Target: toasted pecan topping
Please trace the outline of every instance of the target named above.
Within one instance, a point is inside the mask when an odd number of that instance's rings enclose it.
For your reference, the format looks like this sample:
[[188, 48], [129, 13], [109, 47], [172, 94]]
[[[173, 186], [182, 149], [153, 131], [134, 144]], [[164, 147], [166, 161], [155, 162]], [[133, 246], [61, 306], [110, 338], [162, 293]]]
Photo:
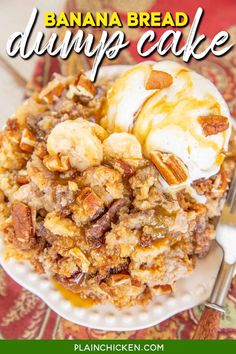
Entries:
[[182, 161], [176, 156], [174, 154], [168, 153], [164, 153], [157, 151], [153, 151], [150, 156], [151, 159], [154, 164], [161, 175], [169, 185], [179, 184], [184, 182], [187, 180], [188, 176], [188, 172], [186, 167]]
[[34, 154], [41, 159], [42, 159], [49, 154], [48, 153], [47, 151], [45, 142], [39, 142], [35, 147]]
[[4, 194], [0, 189], [0, 203], [3, 203], [5, 198]]
[[77, 260], [78, 265], [83, 273], [84, 273], [88, 272], [90, 264], [89, 260], [88, 259], [84, 253], [83, 253], [79, 247], [75, 247], [71, 249], [70, 248], [69, 254], [76, 258]]
[[216, 177], [214, 183], [214, 189], [219, 190], [226, 191], [226, 190], [228, 186], [228, 182], [229, 182], [227, 178], [227, 174], [224, 168], [222, 166], [221, 169], [217, 176]]
[[76, 95], [80, 97], [82, 99], [86, 101], [93, 99], [96, 93], [96, 88], [94, 84], [82, 73], [83, 74], [80, 73], [77, 78], [72, 85], [69, 86], [69, 89], [67, 95], [68, 98], [71, 99]]
[[145, 86], [146, 90], [161, 89], [169, 87], [173, 82], [173, 79], [171, 75], [165, 72], [156, 70], [152, 70], [147, 81]]
[[229, 122], [228, 118], [220, 115], [209, 115], [207, 116], [200, 116], [198, 119], [198, 121], [202, 127], [203, 131], [206, 137], [207, 136], [214, 135], [224, 131], [228, 129], [229, 127]]
[[[184, 184], [176, 185], [176, 193], [160, 186], [161, 173], [169, 184], [183, 181], [188, 175], [188, 170], [179, 156], [154, 151], [151, 163], [150, 155], [144, 156], [139, 142], [132, 144], [132, 134], [125, 134], [123, 142], [114, 140], [109, 143], [109, 151], [104, 154], [104, 146], [111, 135], [100, 126], [92, 123], [99, 122], [106, 112], [97, 113], [105, 96], [110, 83], [105, 81], [96, 93], [87, 91], [81, 84], [80, 77], [86, 81], [81, 72], [77, 77], [64, 78], [57, 76], [56, 81], [50, 86], [52, 106], [46, 105], [47, 97], [32, 100], [32, 104], [23, 107], [22, 112], [16, 114], [17, 120], [12, 122], [0, 135], [0, 169], [0, 229], [5, 233], [6, 257], [23, 257], [32, 264], [37, 272], [47, 272], [64, 287], [79, 294], [86, 302], [83, 306], [91, 305], [94, 301], [104, 303], [110, 302], [120, 308], [137, 304], [144, 305], [154, 295], [161, 295], [173, 291], [176, 282], [180, 277], [187, 276], [195, 266], [195, 256], [204, 256], [208, 251], [214, 234], [213, 223], [215, 217], [219, 215], [227, 188], [235, 167], [235, 161], [229, 159], [226, 151], [220, 151], [215, 161], [220, 167], [225, 153], [226, 158], [220, 171], [209, 179], [195, 181], [192, 185], [198, 194], [205, 194], [206, 203], [198, 203]], [[69, 120], [77, 124], [66, 138], [65, 144], [70, 141], [75, 130], [74, 140], [83, 142], [77, 154], [73, 145], [61, 150], [62, 141], [68, 124], [60, 129], [52, 144], [48, 144], [49, 135], [59, 125]], [[21, 150], [19, 146], [23, 129], [27, 128], [35, 134], [36, 142], [31, 154]], [[88, 148], [88, 155], [101, 148], [101, 154], [93, 165], [94, 156], [90, 158], [88, 164], [81, 169], [77, 167], [84, 155], [84, 142]], [[65, 87], [60, 97], [52, 93], [59, 80]], [[89, 132], [100, 141], [98, 145], [93, 141], [88, 136]], [[201, 125], [198, 123], [198, 129], [206, 141]], [[152, 70], [149, 69], [144, 86]], [[72, 99], [67, 95], [71, 88]], [[6, 164], [5, 160], [12, 160], [11, 164]], [[86, 130], [80, 137], [77, 133]], [[79, 118], [82, 122], [78, 128]], [[6, 141], [1, 140], [6, 136]]]
[[60, 97], [62, 93], [65, 88], [65, 84], [61, 82], [54, 80], [53, 82], [52, 80], [46, 88], [42, 90], [41, 95], [40, 93], [39, 98], [44, 100], [46, 103], [51, 104], [53, 103], [55, 97]]
[[15, 132], [19, 130], [19, 124], [17, 120], [18, 119], [12, 118], [10, 118], [6, 123], [7, 129], [12, 132]]
[[94, 248], [99, 247], [100, 247], [103, 242], [102, 238], [103, 238], [104, 234], [111, 228], [111, 223], [113, 222], [121, 208], [128, 205], [128, 201], [124, 198], [123, 198], [113, 202], [113, 203], [107, 212], [90, 227], [86, 230], [86, 235], [89, 241]]
[[132, 167], [127, 163], [122, 160], [115, 160], [115, 159], [109, 162], [109, 161], [107, 162], [111, 164], [111, 165], [123, 175], [127, 178], [131, 177], [134, 173], [134, 171]]
[[31, 153], [33, 152], [35, 144], [36, 144], [36, 138], [34, 134], [27, 128], [24, 128], [22, 134], [20, 144], [20, 149], [26, 152]]
[[77, 87], [84, 90], [93, 97], [96, 93], [96, 88], [94, 84], [84, 75], [81, 75], [78, 82]]
[[103, 206], [103, 201], [95, 194], [91, 188], [87, 187], [84, 187], [80, 192], [78, 197], [77, 198], [77, 202], [82, 204], [82, 206], [86, 215], [90, 215], [88, 216], [93, 217]]
[[69, 181], [68, 183], [68, 187], [70, 191], [75, 192], [78, 190], [78, 186], [76, 182], [72, 181]]
[[45, 156], [43, 160], [43, 162], [47, 169], [52, 172], [65, 172], [69, 170], [70, 168], [69, 158], [67, 156], [63, 156], [59, 157], [58, 155], [53, 155], [55, 156]]
[[200, 194], [206, 194], [206, 195], [211, 193], [213, 188], [213, 181], [212, 179], [208, 179], [203, 178], [196, 180], [192, 182], [192, 187], [195, 188], [199, 195]]
[[30, 181], [29, 177], [27, 175], [23, 175], [19, 174], [16, 179], [16, 182], [21, 185], [23, 185], [29, 183]]
[[155, 295], [160, 295], [167, 294], [173, 292], [173, 287], [171, 285], [167, 284], [165, 285], [157, 285], [152, 288], [152, 293]]
[[11, 212], [14, 231], [15, 232], [15, 236], [18, 247], [24, 250], [27, 250], [33, 247], [36, 241], [35, 236], [35, 232], [33, 224], [31, 208], [26, 204], [22, 202], [18, 201], [17, 201], [13, 204]]
[[112, 274], [111, 277], [111, 286], [121, 286], [126, 284], [130, 284], [131, 282], [131, 277], [127, 274], [117, 273], [119, 274]]

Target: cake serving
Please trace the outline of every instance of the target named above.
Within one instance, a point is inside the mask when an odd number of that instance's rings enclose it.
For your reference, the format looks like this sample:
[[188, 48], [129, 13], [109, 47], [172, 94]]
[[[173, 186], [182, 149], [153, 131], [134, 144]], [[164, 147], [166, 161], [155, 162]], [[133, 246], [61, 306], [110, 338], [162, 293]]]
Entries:
[[157, 63], [145, 62], [132, 67], [115, 79], [102, 79], [95, 86], [82, 71], [75, 77], [64, 77], [57, 75], [44, 89], [27, 100], [7, 122], [0, 134], [0, 226], [6, 247], [6, 257], [30, 262], [37, 273], [45, 273], [54, 281], [85, 299], [91, 299], [96, 303], [111, 303], [119, 308], [146, 303], [154, 296], [174, 292], [177, 279], [191, 275], [198, 257], [206, 257], [215, 236], [215, 222], [222, 210], [227, 190], [235, 168], [236, 143], [229, 110], [222, 96], [211, 82], [202, 76], [174, 62], [165, 61]]

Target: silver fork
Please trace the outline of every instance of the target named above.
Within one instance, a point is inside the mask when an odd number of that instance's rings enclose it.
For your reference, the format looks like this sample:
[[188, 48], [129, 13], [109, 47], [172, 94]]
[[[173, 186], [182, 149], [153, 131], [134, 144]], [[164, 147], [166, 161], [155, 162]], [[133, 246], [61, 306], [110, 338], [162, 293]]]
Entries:
[[[205, 308], [202, 314], [195, 332], [193, 339], [216, 339], [218, 335], [220, 318], [221, 314], [225, 312], [224, 307], [225, 300], [227, 296], [234, 274], [235, 268], [235, 263], [231, 264], [227, 263], [225, 259], [225, 253], [223, 247], [219, 244], [223, 251], [223, 258], [211, 295], [207, 302], [205, 304]], [[220, 216], [218, 225], [224, 225], [231, 228], [235, 229], [235, 238], [236, 236], [236, 169], [229, 189], [223, 210], [222, 215]]]

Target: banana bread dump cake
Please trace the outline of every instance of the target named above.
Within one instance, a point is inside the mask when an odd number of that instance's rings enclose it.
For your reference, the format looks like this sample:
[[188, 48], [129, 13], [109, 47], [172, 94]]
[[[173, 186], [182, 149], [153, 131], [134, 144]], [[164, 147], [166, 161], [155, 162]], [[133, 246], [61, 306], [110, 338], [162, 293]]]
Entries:
[[[95, 87], [82, 72], [76, 77], [56, 77], [47, 87], [24, 103], [7, 123], [0, 136], [0, 219], [6, 245], [6, 256], [29, 261], [37, 272], [44, 272], [67, 288], [85, 298], [90, 298], [100, 302], [109, 302], [121, 307], [144, 303], [154, 296], [174, 291], [176, 280], [189, 274], [194, 268], [196, 257], [204, 257], [207, 253], [214, 235], [214, 220], [220, 213], [235, 164], [234, 160], [235, 142], [233, 136], [229, 155], [222, 164], [224, 150], [220, 150], [220, 171], [208, 178], [201, 178], [184, 185], [190, 174], [186, 164], [175, 154], [158, 150], [146, 154], [138, 135], [129, 130], [119, 128], [112, 133], [107, 123], [100, 124], [108, 110], [107, 93], [110, 82], [102, 82]], [[198, 120], [204, 136], [223, 134], [229, 127], [228, 119], [213, 110], [212, 114], [200, 114]], [[173, 84], [174, 76], [153, 70], [147, 82], [147, 90], [161, 90]], [[168, 185], [175, 188], [164, 188]]]

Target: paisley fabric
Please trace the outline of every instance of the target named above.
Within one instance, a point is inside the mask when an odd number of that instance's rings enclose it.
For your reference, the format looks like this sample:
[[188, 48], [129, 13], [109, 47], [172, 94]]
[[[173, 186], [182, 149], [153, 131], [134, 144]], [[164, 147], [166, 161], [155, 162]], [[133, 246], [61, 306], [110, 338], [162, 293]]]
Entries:
[[[0, 268], [0, 339], [128, 339], [191, 339], [202, 310], [201, 306], [182, 312], [155, 326], [138, 331], [118, 332], [100, 331], [76, 325], [59, 317], [52, 311], [37, 297], [18, 285]], [[232, 42], [236, 43], [236, 26], [235, 22], [236, 4], [235, 0], [226, 0], [222, 2], [218, 0], [199, 0], [194, 2], [187, 0], [167, 0], [163, 1], [153, 0], [138, 1], [126, 0], [105, 0], [101, 1], [93, 0], [69, 0], [66, 6], [67, 11], [79, 11], [83, 12], [90, 11], [116, 11], [120, 13], [121, 18], [125, 19], [125, 11], [186, 11], [192, 20], [198, 6], [203, 6], [205, 14], [200, 27], [200, 32], [205, 34], [211, 38], [218, 32], [223, 29], [227, 30], [230, 34]], [[188, 65], [212, 80], [223, 94], [229, 105], [232, 115], [236, 117], [236, 48], [223, 57], [217, 58], [211, 55], [199, 62], [192, 60]], [[32, 82], [28, 86], [28, 90], [38, 89], [48, 82], [54, 72], [61, 72], [65, 74], [75, 73], [82, 67], [85, 71], [91, 67], [92, 60], [80, 55], [72, 54], [67, 61], [61, 61], [56, 58], [45, 57], [40, 59], [36, 68]], [[219, 339], [236, 339], [236, 279], [234, 279], [226, 303], [226, 312], [222, 318], [220, 328]], [[112, 64], [123, 63], [135, 63], [142, 59], [137, 56], [135, 44], [145, 29], [136, 28], [132, 29], [125, 26], [123, 29], [131, 43]], [[84, 31], [94, 33], [98, 37], [101, 30], [88, 28]], [[189, 27], [185, 27], [184, 32], [184, 38], [188, 35]], [[159, 60], [159, 56], [155, 53], [150, 59]], [[168, 58], [180, 61], [182, 60], [169, 55]], [[161, 29], [156, 30], [158, 37], [162, 33]], [[63, 36], [64, 31], [62, 27], [59, 32]], [[107, 29], [110, 33], [116, 29]], [[104, 64], [109, 64], [105, 59]]]

